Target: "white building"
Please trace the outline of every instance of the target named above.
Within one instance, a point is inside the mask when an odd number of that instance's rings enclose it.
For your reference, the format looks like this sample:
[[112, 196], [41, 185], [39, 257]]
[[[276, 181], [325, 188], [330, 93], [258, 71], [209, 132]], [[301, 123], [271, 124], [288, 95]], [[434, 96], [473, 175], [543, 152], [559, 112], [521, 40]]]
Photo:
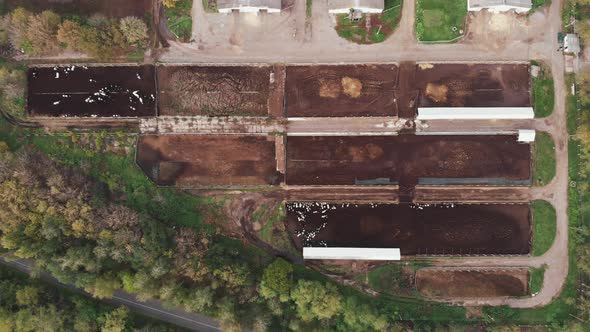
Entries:
[[338, 260], [381, 260], [392, 261], [401, 259], [400, 248], [359, 248], [337, 247], [303, 247], [303, 255], [304, 259], [315, 259]]
[[518, 13], [525, 13], [529, 11], [532, 7], [532, 0], [468, 0], [468, 11], [479, 11], [483, 9], [498, 13], [513, 10]]
[[534, 142], [536, 137], [536, 133], [535, 130], [524, 129], [520, 129], [519, 131], [518, 129], [518, 137], [517, 141], [520, 142], [525, 143], [529, 143]]
[[458, 107], [419, 107], [418, 110], [417, 120], [479, 120], [502, 119], [534, 119], [534, 112], [532, 107]]
[[282, 8], [282, 0], [217, 0], [217, 8], [220, 13], [230, 13], [233, 11], [237, 11], [243, 13], [257, 13], [261, 11], [265, 11], [269, 13], [280, 13]]
[[384, 0], [328, 0], [328, 5], [329, 13], [334, 14], [346, 14], [350, 13], [351, 9], [360, 12], [370, 14], [375, 14], [382, 13], [384, 9]]
[[577, 34], [573, 34], [569, 33], [564, 38], [564, 53], [570, 53], [576, 55], [581, 51], [579, 38]]

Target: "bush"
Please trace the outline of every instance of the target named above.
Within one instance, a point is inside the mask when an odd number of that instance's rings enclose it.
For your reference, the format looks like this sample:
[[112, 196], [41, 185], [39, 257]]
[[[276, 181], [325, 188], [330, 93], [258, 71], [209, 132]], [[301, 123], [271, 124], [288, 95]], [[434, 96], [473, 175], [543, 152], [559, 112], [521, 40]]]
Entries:
[[121, 19], [120, 24], [120, 29], [128, 44], [143, 44], [149, 36], [147, 34], [148, 30], [147, 25], [140, 18], [130, 16], [125, 18]]

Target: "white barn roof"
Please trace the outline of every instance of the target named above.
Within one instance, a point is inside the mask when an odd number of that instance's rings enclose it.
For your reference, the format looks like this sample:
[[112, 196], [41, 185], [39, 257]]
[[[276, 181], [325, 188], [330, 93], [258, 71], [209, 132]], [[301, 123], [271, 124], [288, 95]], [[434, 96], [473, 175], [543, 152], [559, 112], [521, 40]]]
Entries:
[[473, 11], [478, 11], [482, 9], [487, 9], [498, 12], [503, 11], [514, 10], [518, 12], [524, 12], [529, 11], [532, 7], [532, 0], [468, 0], [468, 10]]
[[230, 12], [233, 10], [238, 10], [241, 12], [257, 12], [261, 10], [266, 10], [273, 13], [280, 12], [282, 8], [282, 0], [217, 0], [217, 8], [219, 12]]
[[476, 120], [497, 119], [534, 119], [534, 112], [532, 107], [462, 107], [458, 108], [452, 107], [429, 107], [427, 108], [418, 108], [417, 120], [451, 120], [455, 119], [459, 120], [470, 119]]
[[567, 34], [564, 38], [564, 52], [568, 53], [572, 53], [576, 54], [580, 52], [581, 48], [580, 47], [580, 43], [579, 38], [577, 34]]
[[518, 142], [528, 143], [536, 141], [535, 140], [536, 134], [535, 130], [521, 129], [522, 130], [518, 130]]
[[303, 247], [303, 255], [304, 259], [316, 259], [339, 260], [387, 260], [389, 261], [402, 259], [401, 258], [400, 248], [355, 248], [333, 247]]
[[381, 13], [384, 9], [384, 0], [328, 0], [328, 9], [330, 13], [335, 14], [342, 14], [349, 13], [350, 9], [354, 9], [360, 11], [364, 13]]

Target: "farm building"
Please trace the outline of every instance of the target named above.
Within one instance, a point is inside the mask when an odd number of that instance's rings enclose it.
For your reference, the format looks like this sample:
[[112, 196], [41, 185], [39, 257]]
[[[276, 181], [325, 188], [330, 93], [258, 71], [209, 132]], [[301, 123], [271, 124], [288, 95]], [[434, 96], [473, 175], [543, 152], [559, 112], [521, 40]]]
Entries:
[[303, 253], [304, 259], [323, 259], [346, 260], [385, 260], [392, 261], [401, 259], [400, 248], [369, 248], [325, 247], [303, 247]]
[[462, 107], [458, 108], [452, 107], [419, 107], [418, 110], [417, 120], [472, 120], [495, 119], [530, 119], [534, 118], [534, 112], [532, 107]]
[[564, 53], [569, 53], [577, 55], [580, 51], [580, 49], [581, 51], [579, 38], [577, 34], [567, 34], [564, 38]]
[[479, 11], [483, 9], [487, 9], [493, 12], [503, 12], [513, 10], [518, 13], [524, 13], [529, 11], [532, 7], [532, 0], [468, 0], [468, 11]]
[[358, 12], [365, 13], [379, 13], [383, 12], [384, 8], [384, 0], [328, 0], [329, 13], [334, 14], [346, 14], [350, 13], [351, 9]]
[[269, 13], [280, 13], [282, 8], [282, 0], [217, 0], [217, 8], [220, 13], [231, 13], [232, 11], [236, 11], [246, 13], [257, 13], [261, 11], [265, 11]]

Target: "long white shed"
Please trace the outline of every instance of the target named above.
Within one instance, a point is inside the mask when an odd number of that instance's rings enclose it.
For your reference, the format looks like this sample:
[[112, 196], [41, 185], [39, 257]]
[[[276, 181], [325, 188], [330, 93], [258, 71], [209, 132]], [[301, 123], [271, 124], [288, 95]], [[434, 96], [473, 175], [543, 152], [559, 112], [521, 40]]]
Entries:
[[401, 259], [400, 248], [362, 248], [340, 247], [303, 247], [303, 255], [304, 259], [315, 259], [338, 260], [373, 260], [396, 261]]
[[508, 119], [534, 119], [534, 112], [532, 107], [462, 107], [458, 108], [454, 107], [423, 107], [418, 109], [418, 114], [416, 118], [418, 120], [462, 120], [471, 119], [475, 120]]

